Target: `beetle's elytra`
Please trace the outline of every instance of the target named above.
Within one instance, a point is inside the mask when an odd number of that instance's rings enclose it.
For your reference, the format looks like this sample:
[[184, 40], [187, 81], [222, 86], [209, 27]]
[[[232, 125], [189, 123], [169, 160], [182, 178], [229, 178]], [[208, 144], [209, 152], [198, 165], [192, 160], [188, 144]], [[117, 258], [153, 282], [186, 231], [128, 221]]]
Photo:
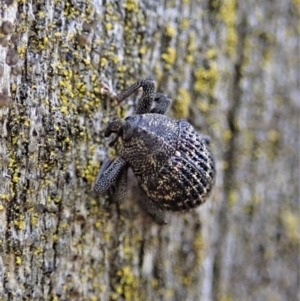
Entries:
[[147, 213], [159, 224], [166, 224], [164, 214], [166, 210], [182, 212], [202, 204], [210, 194], [215, 178], [215, 167], [213, 157], [208, 147], [209, 138], [198, 133], [194, 129], [187, 121], [181, 120], [177, 121], [163, 115], [172, 101], [162, 93], [155, 93], [155, 82], [149, 79], [139, 81], [116, 96], [106, 89], [106, 93], [115, 98], [120, 102], [132, 94], [142, 86], [143, 93], [139, 101], [135, 115], [122, 119], [111, 121], [106, 128], [105, 134], [106, 138], [113, 133], [117, 136], [110, 144], [112, 147], [119, 138], [118, 156], [113, 160], [107, 159], [101, 167], [94, 186], [94, 191], [101, 194], [114, 185], [115, 190], [113, 198], [120, 203], [124, 198], [127, 185], [127, 168], [132, 168], [140, 186], [147, 196], [144, 200], [140, 200]]

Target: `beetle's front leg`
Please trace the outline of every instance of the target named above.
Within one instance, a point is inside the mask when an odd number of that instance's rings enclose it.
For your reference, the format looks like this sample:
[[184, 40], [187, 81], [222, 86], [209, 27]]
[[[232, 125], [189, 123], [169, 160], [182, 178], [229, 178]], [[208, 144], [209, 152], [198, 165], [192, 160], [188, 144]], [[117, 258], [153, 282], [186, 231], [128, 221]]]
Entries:
[[103, 165], [101, 167], [99, 172], [94, 186], [93, 189], [95, 192], [100, 194], [104, 192], [112, 186], [115, 182], [123, 168], [127, 165], [126, 164], [125, 160], [121, 157], [117, 157], [116, 159], [112, 160], [108, 159], [104, 161]]
[[108, 88], [108, 86], [103, 83], [101, 83], [102, 88], [101, 91], [102, 93], [107, 95], [111, 98], [117, 100], [119, 104], [120, 103], [134, 93], [140, 88], [144, 89], [143, 90], [143, 93], [140, 99], [139, 98], [136, 114], [141, 114], [150, 113], [151, 109], [152, 102], [154, 101], [155, 95], [155, 84], [154, 80], [150, 79], [144, 79], [138, 81], [134, 84], [127, 88], [123, 91], [116, 95], [115, 93]]
[[150, 79], [143, 79], [145, 80], [140, 80], [117, 95], [116, 98], [117, 99], [119, 103], [134, 93], [140, 88], [144, 89], [143, 90], [143, 93], [141, 97], [138, 102], [137, 111], [136, 109], [136, 114], [142, 114], [149, 113], [151, 109], [151, 107], [155, 97], [155, 84], [154, 80]]

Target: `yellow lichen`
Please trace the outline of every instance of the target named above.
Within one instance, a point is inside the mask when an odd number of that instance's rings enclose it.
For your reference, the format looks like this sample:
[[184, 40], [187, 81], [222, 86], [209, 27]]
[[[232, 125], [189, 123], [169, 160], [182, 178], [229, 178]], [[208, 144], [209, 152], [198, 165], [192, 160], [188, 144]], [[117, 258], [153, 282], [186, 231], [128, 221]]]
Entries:
[[0, 197], [1, 200], [9, 201], [9, 199], [10, 199], [8, 194], [1, 194]]
[[172, 38], [176, 36], [176, 29], [172, 26], [169, 24], [168, 26], [167, 24], [166, 30], [166, 34], [167, 36]]
[[166, 52], [162, 54], [162, 60], [166, 63], [165, 68], [168, 69], [175, 63], [176, 59], [176, 49], [175, 49], [171, 47], [167, 47]]
[[224, 142], [228, 142], [232, 137], [232, 132], [228, 129], [224, 130], [222, 133], [222, 137], [224, 141]]
[[181, 18], [180, 24], [179, 26], [180, 30], [185, 30], [189, 29], [190, 25], [190, 23], [189, 19], [185, 18], [183, 18], [182, 20]]
[[22, 260], [20, 256], [17, 256], [16, 259], [16, 263], [17, 265], [21, 265], [22, 264]]
[[126, 0], [124, 4], [123, 5], [124, 8], [128, 11], [137, 12], [138, 10], [138, 2], [134, 0]]
[[205, 56], [207, 60], [212, 60], [216, 58], [217, 54], [217, 53], [216, 49], [208, 49], [206, 52]]
[[189, 112], [189, 106], [191, 102], [191, 98], [189, 93], [186, 89], [180, 88], [178, 90], [177, 96], [174, 101], [173, 108], [174, 114], [177, 119], [184, 118], [185, 120], [188, 116]]
[[232, 301], [232, 299], [228, 296], [221, 296], [219, 300], [220, 301]]
[[291, 241], [292, 242], [299, 242], [300, 235], [298, 230], [300, 225], [299, 216], [297, 213], [298, 212], [294, 212], [287, 210], [283, 210], [280, 216], [285, 229], [286, 229], [286, 233], [287, 235]]
[[139, 48], [139, 53], [141, 54], [145, 54], [148, 48], [148, 47], [144, 45]]
[[113, 28], [113, 27], [112, 23], [105, 23], [105, 25], [104, 25], [106, 30], [109, 31]]
[[237, 36], [236, 21], [237, 13], [236, 8], [237, 10], [237, 4], [236, 0], [224, 0], [222, 3], [220, 10], [220, 14], [226, 26], [227, 31], [226, 42], [226, 53], [231, 57], [233, 57], [236, 53]]
[[38, 222], [38, 216], [39, 215], [35, 214], [31, 217], [31, 223], [33, 226], [37, 226]]
[[21, 230], [24, 230], [25, 228], [25, 224], [24, 220], [15, 220], [14, 223], [17, 228]]
[[214, 91], [215, 86], [218, 79], [218, 77], [217, 66], [215, 62], [210, 62], [209, 66], [205, 68], [201, 66], [198, 67], [195, 72], [195, 79], [194, 88], [196, 92], [201, 92], [205, 94], [212, 95]]
[[272, 129], [268, 131], [267, 134], [268, 138], [270, 142], [274, 143], [278, 141], [280, 137], [280, 133], [277, 131], [273, 129]]
[[19, 175], [18, 177], [17, 173], [14, 173], [13, 177], [12, 178], [12, 182], [17, 183], [19, 180]]
[[238, 195], [237, 197], [237, 192], [235, 190], [231, 189], [229, 192], [228, 197], [228, 204], [230, 207], [234, 206], [237, 201]]

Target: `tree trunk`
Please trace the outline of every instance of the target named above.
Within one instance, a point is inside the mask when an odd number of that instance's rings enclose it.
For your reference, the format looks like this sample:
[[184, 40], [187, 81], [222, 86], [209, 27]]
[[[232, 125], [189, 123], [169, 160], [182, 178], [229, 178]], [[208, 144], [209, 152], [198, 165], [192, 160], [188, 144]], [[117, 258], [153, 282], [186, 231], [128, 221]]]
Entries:
[[[299, 3], [295, 1], [178, 0], [68, 1], [25, 1], [1, 0], [0, 5], [1, 17], [0, 54], [0, 300], [202, 300], [273, 300], [290, 301], [299, 298], [299, 96]], [[100, 93], [100, 80], [118, 91], [142, 78], [156, 79], [158, 91], [166, 94], [174, 100], [169, 115], [177, 119], [187, 119], [202, 133], [211, 136], [211, 146], [216, 160], [217, 178], [212, 195], [203, 206], [186, 214], [168, 214], [167, 226], [155, 225], [138, 206], [136, 185], [129, 188], [126, 201], [119, 206], [111, 202], [107, 195], [97, 196], [92, 193], [92, 186], [102, 161], [113, 152], [104, 136], [105, 127], [109, 119], [131, 114], [134, 104], [129, 101], [118, 107]]]

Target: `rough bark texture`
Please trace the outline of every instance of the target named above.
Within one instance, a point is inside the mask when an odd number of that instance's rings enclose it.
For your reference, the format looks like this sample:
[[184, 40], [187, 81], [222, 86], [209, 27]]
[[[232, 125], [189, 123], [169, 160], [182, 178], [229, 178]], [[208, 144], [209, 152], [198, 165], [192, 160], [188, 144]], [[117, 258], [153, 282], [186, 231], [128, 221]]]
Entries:
[[[217, 0], [188, 0], [58, 1], [54, 0], [18, 1], [1, 0], [0, 5], [0, 93], [0, 300], [202, 300], [272, 300], [291, 301], [299, 297], [299, 113], [299, 1]], [[102, 135], [108, 119], [131, 113], [132, 101], [120, 108], [99, 94], [99, 81], [104, 81], [117, 91], [140, 78], [155, 78], [158, 90], [167, 94], [174, 100], [170, 116], [187, 119], [204, 134], [210, 135], [217, 164], [217, 181], [212, 195], [205, 205], [187, 215], [169, 215], [169, 224], [163, 227], [152, 224], [137, 206], [135, 188], [130, 188], [127, 200], [119, 207], [109, 203], [106, 196], [98, 197], [92, 194], [91, 189], [101, 162], [107, 155], [107, 142]]]

